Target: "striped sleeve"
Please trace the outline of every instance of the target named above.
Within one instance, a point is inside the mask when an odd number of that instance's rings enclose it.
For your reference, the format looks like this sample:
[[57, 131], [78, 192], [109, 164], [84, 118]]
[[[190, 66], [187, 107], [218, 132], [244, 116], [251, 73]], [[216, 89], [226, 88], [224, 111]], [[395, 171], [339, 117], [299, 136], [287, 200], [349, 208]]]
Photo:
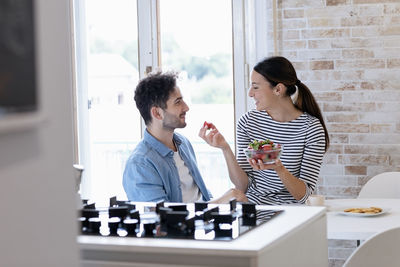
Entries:
[[310, 194], [314, 193], [319, 176], [320, 169], [322, 162], [323, 156], [325, 152], [325, 137], [324, 130], [319, 120], [314, 117], [309, 123], [309, 125], [306, 137], [305, 146], [302, 159], [299, 179], [303, 180], [306, 184], [307, 188], [305, 196], [298, 202], [304, 203]]

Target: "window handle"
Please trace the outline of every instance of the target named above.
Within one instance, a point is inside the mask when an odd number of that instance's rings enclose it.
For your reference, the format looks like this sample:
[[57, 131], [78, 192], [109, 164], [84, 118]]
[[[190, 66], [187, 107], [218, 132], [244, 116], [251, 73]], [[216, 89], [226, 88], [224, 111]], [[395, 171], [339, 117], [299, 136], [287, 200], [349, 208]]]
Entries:
[[152, 72], [152, 66], [146, 66], [145, 74], [146, 76], [150, 73]]

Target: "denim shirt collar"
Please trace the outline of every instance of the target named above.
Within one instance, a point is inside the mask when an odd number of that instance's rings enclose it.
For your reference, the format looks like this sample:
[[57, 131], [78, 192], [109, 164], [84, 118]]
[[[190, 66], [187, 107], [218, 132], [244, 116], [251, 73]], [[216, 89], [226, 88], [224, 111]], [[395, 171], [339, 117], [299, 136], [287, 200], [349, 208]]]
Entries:
[[[169, 148], [150, 134], [147, 129], [144, 131], [144, 135], [143, 140], [147, 143], [155, 150], [163, 156], [171, 155], [172, 156], [174, 152], [174, 151]], [[173, 140], [178, 147], [177, 146], [178, 151], [180, 149], [178, 148], [182, 142], [178, 135], [174, 133], [173, 136]]]

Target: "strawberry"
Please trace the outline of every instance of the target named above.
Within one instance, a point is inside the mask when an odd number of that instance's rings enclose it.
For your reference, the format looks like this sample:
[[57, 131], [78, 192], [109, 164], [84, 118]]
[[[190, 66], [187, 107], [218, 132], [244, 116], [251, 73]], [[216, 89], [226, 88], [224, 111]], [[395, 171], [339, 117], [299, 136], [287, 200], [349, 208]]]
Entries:
[[207, 127], [207, 131], [208, 130], [215, 128], [215, 125], [214, 127], [213, 123], [210, 122], [210, 123], [206, 121], [205, 121], [203, 125], [203, 127]]
[[254, 154], [253, 159], [258, 160], [259, 159], [263, 160], [264, 155], [260, 153], [255, 153], [255, 156]]
[[265, 144], [261, 146], [261, 149], [264, 151], [268, 151], [272, 150], [272, 145], [270, 144]]
[[262, 158], [263, 163], [264, 162], [268, 160], [268, 154], [263, 154], [261, 160]]

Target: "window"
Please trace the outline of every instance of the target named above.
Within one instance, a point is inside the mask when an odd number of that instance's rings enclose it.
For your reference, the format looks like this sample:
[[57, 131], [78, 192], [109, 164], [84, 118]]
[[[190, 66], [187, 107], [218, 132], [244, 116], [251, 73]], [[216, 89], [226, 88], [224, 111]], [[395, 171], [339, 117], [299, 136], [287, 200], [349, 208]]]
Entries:
[[226, 191], [231, 186], [223, 156], [220, 150], [209, 146], [196, 135], [205, 120], [215, 123], [234, 149], [235, 145], [235, 122], [246, 110], [247, 102], [246, 57], [244, 31], [244, 19], [243, 10], [247, 1], [229, 0], [152, 0], [146, 1], [124, 0], [86, 0], [74, 2], [75, 20], [77, 111], [79, 162], [85, 167], [81, 187], [81, 194], [83, 198], [99, 201], [107, 201], [109, 197], [116, 195], [120, 199], [127, 199], [121, 183], [126, 160], [141, 138], [144, 126], [133, 100], [134, 89], [139, 79], [144, 77], [146, 71], [160, 67], [164, 70], [173, 69], [180, 72], [179, 86], [190, 109], [187, 116], [187, 127], [178, 130], [190, 139], [194, 147], [201, 172], [207, 186], [214, 196], [218, 196]]
[[116, 195], [122, 199], [126, 199], [124, 191], [121, 185], [124, 163], [132, 150], [141, 138], [141, 118], [133, 100], [133, 91], [139, 79], [138, 56], [137, 12], [137, 2], [130, 0], [87, 0], [80, 3], [78, 14], [82, 15], [79, 25], [86, 30], [78, 37], [80, 48], [83, 53], [82, 57], [77, 57], [77, 63], [81, 68], [81, 83], [78, 82], [78, 97], [81, 101], [81, 107], [78, 112], [78, 118], [83, 126], [79, 128], [79, 136], [85, 141], [80, 142], [80, 151], [83, 156], [81, 161], [85, 169], [81, 187], [81, 197], [98, 201], [103, 201], [111, 195]]
[[207, 186], [214, 196], [219, 196], [231, 187], [224, 159], [219, 149], [212, 148], [197, 135], [204, 121], [213, 122], [224, 135], [234, 150], [234, 133], [235, 129], [233, 92], [232, 15], [231, 0], [218, 1], [210, 0], [199, 1], [195, 0], [159, 0], [159, 20], [161, 65], [163, 69], [172, 69], [180, 71], [181, 75], [180, 87], [184, 98], [190, 109], [187, 115], [187, 126], [183, 129], [176, 129], [190, 139], [196, 153], [199, 168]]

